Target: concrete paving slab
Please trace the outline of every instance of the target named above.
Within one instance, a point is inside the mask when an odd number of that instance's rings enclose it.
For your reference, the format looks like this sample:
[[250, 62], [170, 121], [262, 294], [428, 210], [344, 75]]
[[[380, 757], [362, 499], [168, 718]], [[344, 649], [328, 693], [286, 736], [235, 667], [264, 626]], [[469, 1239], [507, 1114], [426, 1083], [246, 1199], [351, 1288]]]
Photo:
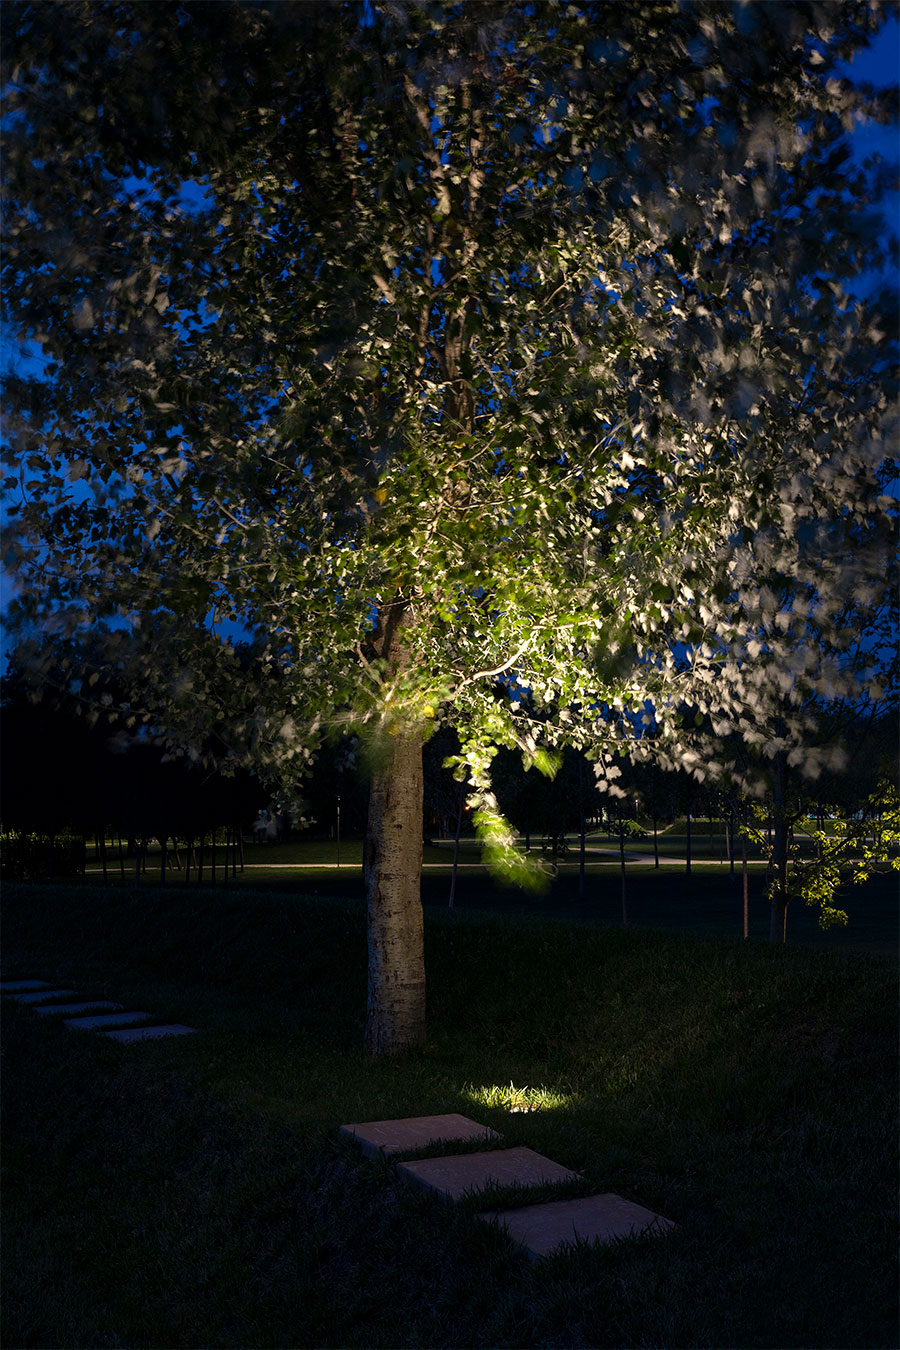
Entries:
[[91, 1010], [119, 1010], [123, 1006], [114, 1002], [94, 999], [95, 1000], [84, 1000], [76, 1003], [43, 1005], [35, 1007], [34, 1011], [40, 1015], [55, 1015], [85, 1013]]
[[644, 1233], [660, 1235], [675, 1228], [673, 1223], [654, 1212], [614, 1194], [602, 1194], [588, 1197], [551, 1202], [502, 1211], [485, 1212], [477, 1216], [483, 1220], [503, 1224], [512, 1239], [532, 1257], [546, 1256], [568, 1244], [578, 1241], [604, 1243], [616, 1238]]
[[485, 1141], [498, 1139], [502, 1137], [491, 1129], [456, 1112], [442, 1115], [406, 1118], [344, 1125], [340, 1126], [340, 1134], [355, 1139], [366, 1155], [371, 1157], [421, 1149], [438, 1142]]
[[452, 1199], [459, 1199], [466, 1191], [482, 1189], [489, 1184], [531, 1186], [549, 1182], [579, 1180], [581, 1176], [524, 1146], [490, 1152], [448, 1156], [398, 1164], [398, 1171], [414, 1183]]
[[196, 1029], [177, 1024], [102, 1031], [98, 1034], [123, 1042], [143, 1041], [168, 1036], [177, 1036], [194, 1033]]
[[127, 1012], [122, 1012], [79, 1017], [66, 1019], [64, 1024], [69, 1028], [91, 1030], [131, 1024], [148, 1020], [153, 1015], [142, 1011], [135, 1011]]
[[52, 988], [49, 983], [38, 980], [19, 980], [17, 981], [4, 981], [0, 982], [0, 995], [17, 992], [31, 991]]
[[65, 997], [77, 997], [77, 991], [69, 989], [58, 989], [49, 988], [38, 992], [14, 993], [8, 996], [13, 1001], [25, 1005], [41, 1003], [49, 999]]

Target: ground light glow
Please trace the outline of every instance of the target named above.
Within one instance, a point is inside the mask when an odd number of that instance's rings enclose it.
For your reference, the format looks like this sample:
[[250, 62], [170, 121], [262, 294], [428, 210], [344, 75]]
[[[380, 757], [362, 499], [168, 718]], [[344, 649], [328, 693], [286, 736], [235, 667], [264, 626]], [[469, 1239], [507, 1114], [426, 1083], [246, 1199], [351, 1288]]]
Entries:
[[477, 1086], [469, 1084], [461, 1090], [461, 1095], [473, 1104], [487, 1107], [500, 1108], [512, 1113], [520, 1113], [553, 1110], [570, 1106], [575, 1094], [566, 1094], [544, 1087], [518, 1087], [511, 1082], [507, 1085], [496, 1084]]

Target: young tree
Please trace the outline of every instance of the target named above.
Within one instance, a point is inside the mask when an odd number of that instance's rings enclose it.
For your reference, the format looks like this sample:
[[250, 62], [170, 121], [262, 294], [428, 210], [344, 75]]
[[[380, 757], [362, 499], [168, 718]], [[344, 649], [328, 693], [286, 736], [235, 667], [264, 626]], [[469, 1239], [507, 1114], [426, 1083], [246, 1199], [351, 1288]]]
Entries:
[[[879, 185], [846, 161], [845, 134], [859, 114], [889, 119], [890, 101], [836, 79], [833, 64], [865, 43], [885, 13], [877, 0], [837, 4], [460, 5], [370, 4], [10, 4], [7, 22], [6, 295], [14, 328], [43, 362], [43, 377], [10, 380], [8, 438], [23, 496], [12, 560], [21, 580], [20, 620], [78, 627], [112, 615], [144, 638], [144, 698], [181, 738], [228, 727], [257, 760], [297, 773], [327, 726], [364, 732], [372, 765], [366, 872], [369, 913], [368, 1050], [383, 1054], [423, 1042], [425, 998], [420, 895], [423, 740], [441, 720], [456, 726], [472, 812], [498, 868], [523, 873], [490, 787], [490, 761], [501, 744], [548, 768], [557, 743], [590, 749], [602, 781], [606, 753], [647, 718], [675, 736], [674, 718], [720, 657], [695, 631], [704, 599], [727, 587], [741, 511], [771, 495], [765, 454], [781, 433], [800, 503], [824, 489], [829, 503], [881, 458], [889, 364], [875, 360], [884, 336], [872, 307], [841, 310], [841, 283], [882, 258], [868, 206]], [[208, 628], [210, 613], [252, 629], [260, 652], [247, 715], [248, 687]], [[870, 391], [836, 421], [835, 402], [867, 367]], [[677, 661], [670, 643], [684, 632], [693, 660]]]

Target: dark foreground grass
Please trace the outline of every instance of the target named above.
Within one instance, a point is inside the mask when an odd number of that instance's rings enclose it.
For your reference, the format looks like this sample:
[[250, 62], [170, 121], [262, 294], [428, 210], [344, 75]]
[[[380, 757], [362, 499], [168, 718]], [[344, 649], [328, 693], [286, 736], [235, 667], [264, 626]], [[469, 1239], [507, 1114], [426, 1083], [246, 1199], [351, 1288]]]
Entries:
[[[896, 1256], [897, 1098], [897, 978], [886, 962], [825, 952], [460, 912], [427, 916], [430, 1030], [427, 1049], [391, 1062], [368, 1062], [360, 1052], [365, 989], [365, 937], [361, 904], [262, 892], [6, 887], [4, 977], [40, 976], [201, 1028], [200, 1035], [130, 1047], [73, 1033], [17, 1008], [4, 1014], [4, 1346], [9, 1347], [593, 1346], [894, 1347], [898, 1342]], [[676, 1232], [529, 1263], [464, 1205], [451, 1206], [399, 1184], [391, 1164], [366, 1162], [336, 1132], [342, 1122], [459, 1110], [583, 1173], [591, 1191], [614, 1191], [676, 1220]]]

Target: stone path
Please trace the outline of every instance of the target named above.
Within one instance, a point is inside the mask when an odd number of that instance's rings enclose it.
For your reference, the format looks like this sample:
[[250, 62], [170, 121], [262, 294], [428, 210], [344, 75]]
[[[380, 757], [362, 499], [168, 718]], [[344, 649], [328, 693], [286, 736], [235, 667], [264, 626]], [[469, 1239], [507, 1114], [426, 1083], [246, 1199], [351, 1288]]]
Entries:
[[[34, 1008], [36, 1014], [46, 1017], [55, 1016], [63, 1018], [64, 1025], [71, 1030], [87, 1030], [125, 1043], [193, 1033], [196, 1029], [178, 1024], [153, 1025], [151, 1020], [152, 1014], [136, 1010], [127, 1010], [120, 1004], [106, 1000], [86, 999], [70, 989], [57, 989], [47, 982], [31, 979], [0, 982], [0, 997]], [[77, 1002], [59, 1001], [76, 998]], [[148, 1025], [133, 1026], [134, 1022]]]
[[[582, 1198], [566, 1199], [501, 1210], [484, 1211], [477, 1218], [504, 1226], [512, 1240], [532, 1258], [545, 1256], [576, 1243], [601, 1243], [638, 1234], [661, 1234], [674, 1228], [675, 1224], [650, 1210], [614, 1194], [600, 1194]], [[531, 1187], [547, 1183], [580, 1180], [580, 1175], [525, 1147], [447, 1155], [397, 1164], [398, 1173], [415, 1184], [451, 1200], [478, 1192], [491, 1184]], [[342, 1125], [339, 1133], [356, 1141], [368, 1156], [387, 1156], [420, 1150], [430, 1144], [448, 1144], [482, 1139], [498, 1140], [502, 1137], [489, 1128], [458, 1114]]]
[[527, 1186], [581, 1180], [579, 1175], [524, 1146], [488, 1152], [439, 1157], [399, 1164], [398, 1171], [416, 1184], [454, 1200], [492, 1184], [500, 1186]]
[[476, 1140], [499, 1140], [501, 1136], [488, 1127], [479, 1124], [459, 1114], [452, 1113], [440, 1116], [406, 1118], [402, 1120], [340, 1126], [340, 1133], [355, 1140], [366, 1154], [372, 1157], [416, 1150], [438, 1142], [458, 1142]]

